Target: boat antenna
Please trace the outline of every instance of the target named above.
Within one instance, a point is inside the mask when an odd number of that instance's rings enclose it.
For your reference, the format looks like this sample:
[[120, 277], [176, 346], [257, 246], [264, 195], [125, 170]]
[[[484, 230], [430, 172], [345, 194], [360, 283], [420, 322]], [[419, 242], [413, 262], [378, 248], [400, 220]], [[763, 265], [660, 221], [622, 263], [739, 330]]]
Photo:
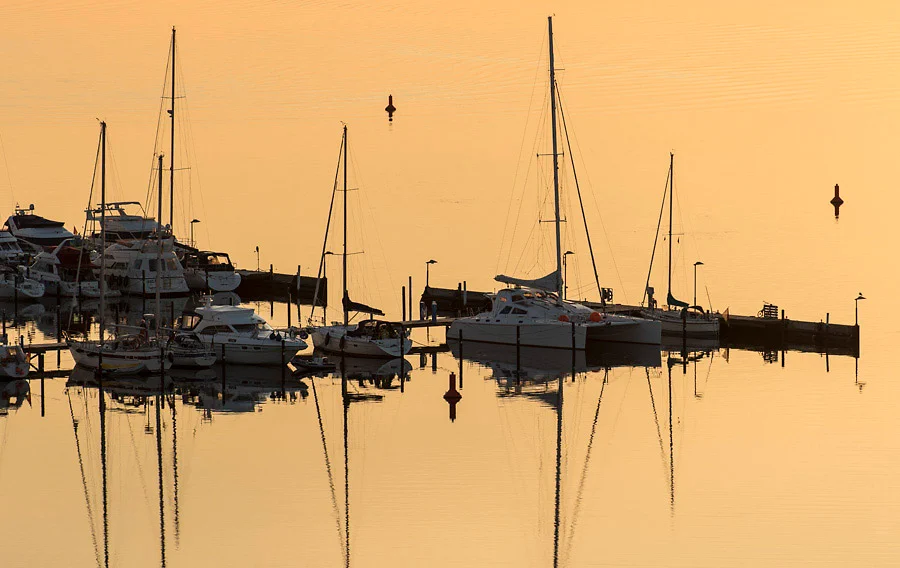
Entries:
[[[175, 138], [175, 110], [176, 88], [176, 31], [173, 25], [172, 32], [171, 46], [172, 51], [171, 84], [171, 96], [169, 113], [171, 122], [170, 141], [170, 199], [169, 226], [174, 230], [173, 218], [174, 202], [174, 176]], [[162, 216], [160, 212], [158, 225], [162, 223]], [[162, 189], [162, 185], [160, 181], [160, 190]]]
[[556, 273], [557, 291], [559, 298], [563, 297], [561, 242], [559, 183], [559, 170], [557, 140], [557, 129], [555, 76], [553, 42], [552, 23], [552, 16], [548, 16], [549, 56], [549, 67], [551, 110], [552, 148], [553, 164], [555, 227], [556, 249]]

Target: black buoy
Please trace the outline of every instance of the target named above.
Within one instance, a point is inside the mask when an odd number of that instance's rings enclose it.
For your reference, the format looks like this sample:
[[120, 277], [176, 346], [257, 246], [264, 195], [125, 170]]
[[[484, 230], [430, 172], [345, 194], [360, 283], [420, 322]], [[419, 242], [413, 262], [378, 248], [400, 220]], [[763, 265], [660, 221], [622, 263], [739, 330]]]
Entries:
[[392, 95], [389, 95], [388, 101], [388, 105], [385, 108], [385, 110], [388, 114], [389, 118], [389, 122], [392, 122], [393, 118], [393, 114], [396, 110], [392, 102]]
[[844, 201], [839, 194], [839, 184], [835, 184], [834, 189], [834, 197], [829, 202], [834, 206], [835, 218], [839, 218], [839, 212], [840, 208]]

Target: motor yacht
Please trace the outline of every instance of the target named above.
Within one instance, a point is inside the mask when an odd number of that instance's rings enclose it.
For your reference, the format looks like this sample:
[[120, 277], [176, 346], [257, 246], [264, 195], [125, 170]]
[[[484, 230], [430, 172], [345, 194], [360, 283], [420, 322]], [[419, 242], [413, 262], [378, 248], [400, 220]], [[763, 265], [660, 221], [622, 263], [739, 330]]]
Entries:
[[0, 266], [0, 299], [35, 299], [43, 297], [45, 293], [45, 289], [44, 285], [37, 281], [27, 277], [6, 266]]
[[140, 202], [110, 202], [100, 207], [86, 210], [87, 220], [94, 224], [96, 234], [93, 236], [98, 238], [101, 228], [99, 224], [103, 223], [108, 242], [127, 240], [140, 240], [147, 239], [161, 228], [159, 223], [151, 217], [147, 217]]
[[58, 245], [65, 240], [74, 237], [73, 233], [65, 229], [63, 222], [47, 219], [34, 213], [34, 205], [31, 204], [28, 209], [16, 207], [14, 215], [8, 217], [5, 228], [15, 237], [21, 241], [42, 247]]
[[218, 360], [222, 362], [223, 352], [225, 362], [230, 363], [257, 365], [285, 365], [300, 351], [307, 348], [307, 344], [300, 335], [296, 335], [292, 332], [281, 332], [274, 329], [250, 307], [236, 306], [212, 305], [211, 299], [206, 298], [203, 305], [183, 314], [178, 323], [177, 330], [181, 332], [192, 332], [208, 347], [214, 351]]
[[241, 282], [241, 275], [236, 272], [228, 254], [208, 251], [188, 251], [181, 258], [184, 268], [185, 278], [190, 289], [196, 291], [229, 292], [236, 290]]
[[21, 247], [19, 242], [13, 234], [8, 231], [0, 231], [0, 262], [8, 264], [14, 264], [22, 262], [26, 255]]
[[[62, 242], [51, 251], [45, 251], [38, 254], [30, 266], [18, 266], [20, 273], [43, 284], [45, 288], [45, 294], [52, 296], [58, 294], [71, 297], [90, 298], [99, 298], [101, 293], [99, 283], [94, 274], [94, 268], [89, 255], [79, 246], [75, 246], [74, 238]], [[119, 295], [119, 291], [107, 290], [107, 296]]]
[[162, 241], [162, 253], [159, 252], [159, 244], [156, 240], [121, 242], [109, 246], [105, 253], [107, 281], [112, 289], [118, 289], [124, 294], [142, 296], [155, 296], [158, 280], [160, 288], [160, 295], [165, 296], [187, 295], [189, 291], [182, 266], [173, 250], [173, 240], [170, 236]]

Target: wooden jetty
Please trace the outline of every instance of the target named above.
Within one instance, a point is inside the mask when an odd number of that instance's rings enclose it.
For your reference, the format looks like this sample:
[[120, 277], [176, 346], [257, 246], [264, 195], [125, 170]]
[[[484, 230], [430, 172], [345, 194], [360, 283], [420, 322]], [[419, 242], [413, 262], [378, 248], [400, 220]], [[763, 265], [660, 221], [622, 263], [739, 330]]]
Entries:
[[[723, 347], [762, 349], [786, 349], [859, 356], [859, 325], [834, 324], [829, 321], [815, 322], [787, 319], [783, 309], [779, 315], [777, 306], [766, 304], [757, 316], [716, 314], [720, 322], [719, 344]], [[426, 287], [422, 293], [420, 306], [424, 305], [427, 319], [420, 322], [402, 322], [407, 328], [437, 326], [449, 326], [455, 317], [491, 309], [491, 302], [485, 292], [467, 290], [462, 282], [456, 289]], [[597, 310], [626, 315], [636, 315], [642, 310], [640, 306], [582, 301], [583, 305]], [[433, 308], [439, 317], [432, 321]]]
[[[284, 274], [275, 272], [272, 264], [268, 271], [242, 270], [236, 270], [241, 276], [241, 283], [235, 292], [243, 299], [253, 301], [288, 301], [289, 296], [292, 301], [307, 305], [312, 304], [316, 293], [317, 278], [312, 276], [301, 276], [299, 268], [296, 274]], [[327, 278], [322, 277], [318, 285], [318, 298], [315, 303], [319, 306], [327, 305]]]

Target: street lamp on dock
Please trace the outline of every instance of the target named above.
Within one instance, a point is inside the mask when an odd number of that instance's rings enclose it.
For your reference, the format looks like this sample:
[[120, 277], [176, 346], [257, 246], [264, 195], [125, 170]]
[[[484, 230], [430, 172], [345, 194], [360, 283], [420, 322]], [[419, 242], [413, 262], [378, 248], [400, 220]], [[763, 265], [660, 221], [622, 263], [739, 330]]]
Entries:
[[860, 292], [854, 301], [855, 301], [855, 326], [858, 327], [858, 301], [867, 299], [863, 296], [861, 292]]
[[426, 265], [426, 290], [429, 286], [429, 271], [430, 265], [435, 264], [438, 262], [432, 258], [425, 263]]
[[698, 266], [704, 265], [703, 261], [696, 261], [693, 266], [694, 266], [694, 270], [693, 301], [693, 306], [697, 306], [696, 296], [697, 270]]
[[257, 258], [257, 272], [259, 272], [260, 268], [259, 250], [259, 246], [258, 245], [255, 247], [255, 251]]
[[192, 246], [196, 248], [196, 244], [194, 238], [194, 224], [200, 222], [200, 220], [196, 219], [192, 219], [190, 222], [191, 247]]

